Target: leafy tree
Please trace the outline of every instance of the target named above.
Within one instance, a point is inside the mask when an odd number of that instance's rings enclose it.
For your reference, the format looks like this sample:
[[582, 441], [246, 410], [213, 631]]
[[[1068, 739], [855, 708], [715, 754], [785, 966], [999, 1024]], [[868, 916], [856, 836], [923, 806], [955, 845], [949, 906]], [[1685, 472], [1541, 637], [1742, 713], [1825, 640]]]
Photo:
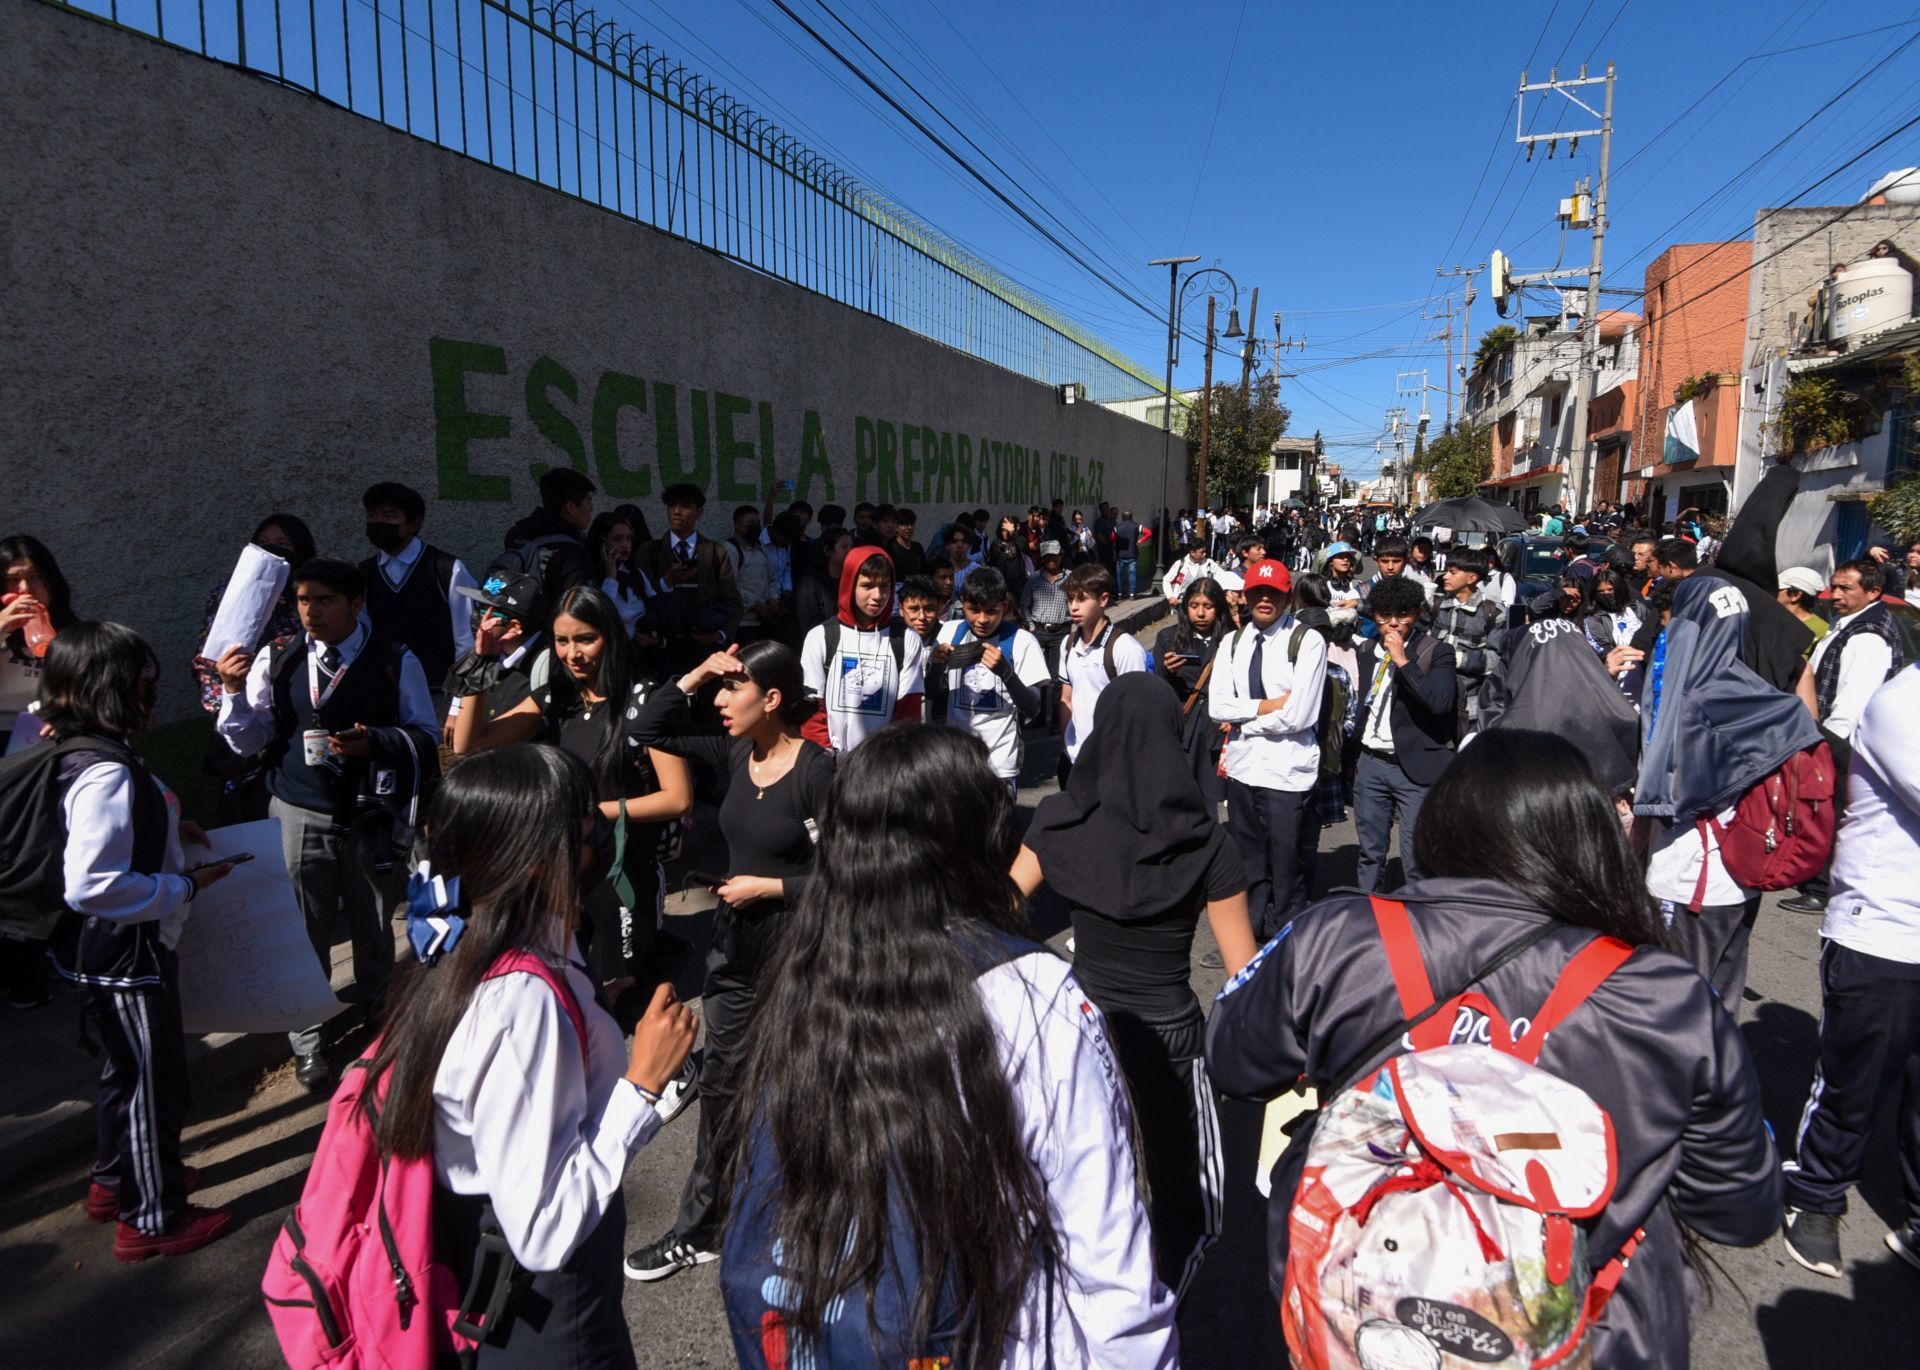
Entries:
[[1471, 495], [1490, 477], [1492, 469], [1490, 430], [1485, 427], [1463, 426], [1449, 429], [1415, 456], [1414, 469], [1428, 475], [1433, 496], [1437, 499]]
[[[1216, 384], [1212, 391], [1206, 492], [1201, 497], [1210, 508], [1243, 503], [1252, 495], [1259, 477], [1272, 469], [1272, 444], [1286, 432], [1291, 412], [1279, 399], [1277, 380], [1270, 376], [1255, 378], [1244, 403], [1237, 384]], [[1196, 403], [1186, 414], [1184, 434], [1189, 446], [1189, 484], [1198, 486], [1202, 406]]]

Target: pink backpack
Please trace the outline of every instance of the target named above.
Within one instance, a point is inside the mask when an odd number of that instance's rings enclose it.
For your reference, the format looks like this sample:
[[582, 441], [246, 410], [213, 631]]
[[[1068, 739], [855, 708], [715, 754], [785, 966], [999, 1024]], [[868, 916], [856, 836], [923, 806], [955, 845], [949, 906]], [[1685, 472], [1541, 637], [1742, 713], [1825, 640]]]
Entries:
[[[283, 1354], [291, 1370], [431, 1370], [440, 1354], [474, 1349], [483, 1329], [462, 1319], [462, 1274], [434, 1258], [433, 1209], [436, 1183], [432, 1158], [382, 1157], [363, 1105], [369, 1090], [376, 1118], [386, 1081], [369, 1082], [364, 1057], [350, 1066], [332, 1100], [309, 1176], [270, 1253], [261, 1290]], [[586, 1024], [577, 1001], [561, 974], [532, 954], [518, 949], [504, 953], [483, 978], [526, 972], [544, 981], [555, 992], [576, 1032], [584, 1064], [587, 1054]]]

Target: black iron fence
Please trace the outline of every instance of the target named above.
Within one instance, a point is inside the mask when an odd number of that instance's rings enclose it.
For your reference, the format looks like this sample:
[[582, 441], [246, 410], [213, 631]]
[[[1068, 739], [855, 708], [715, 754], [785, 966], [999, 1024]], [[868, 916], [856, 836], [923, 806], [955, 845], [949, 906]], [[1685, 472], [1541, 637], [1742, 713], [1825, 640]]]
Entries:
[[1161, 382], [948, 238], [866, 186], [699, 73], [612, 20], [568, 0], [50, 0], [319, 96], [337, 105], [693, 242], [773, 276], [888, 320], [927, 338], [1049, 384], [1080, 382], [1089, 401], [1106, 402], [1156, 393]]

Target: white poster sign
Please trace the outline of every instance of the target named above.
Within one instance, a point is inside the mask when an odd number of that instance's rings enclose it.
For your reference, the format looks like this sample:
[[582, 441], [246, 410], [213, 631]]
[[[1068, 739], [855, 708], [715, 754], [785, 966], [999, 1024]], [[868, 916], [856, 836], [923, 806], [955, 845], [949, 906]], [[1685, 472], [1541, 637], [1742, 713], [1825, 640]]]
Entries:
[[185, 849], [193, 865], [248, 851], [254, 856], [224, 879], [202, 890], [195, 898], [177, 949], [184, 1025], [189, 1033], [291, 1031], [324, 1021], [342, 1009], [317, 961], [284, 864], [279, 820], [269, 819], [210, 831], [213, 855], [190, 843]]
[[242, 551], [208, 631], [200, 654], [207, 661], [216, 661], [236, 644], [250, 651], [259, 646], [286, 585], [291, 569], [286, 559], [250, 543]]
[[12, 756], [42, 742], [42, 724], [37, 714], [30, 710], [23, 709], [17, 715], [5, 747], [5, 756]]

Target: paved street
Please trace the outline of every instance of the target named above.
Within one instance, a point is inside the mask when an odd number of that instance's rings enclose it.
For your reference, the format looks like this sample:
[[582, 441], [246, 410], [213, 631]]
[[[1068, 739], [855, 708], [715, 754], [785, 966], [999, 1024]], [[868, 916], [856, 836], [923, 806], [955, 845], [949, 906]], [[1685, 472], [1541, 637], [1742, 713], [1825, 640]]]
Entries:
[[[88, 1222], [79, 1206], [86, 1158], [76, 1154], [19, 1185], [0, 1202], [0, 1287], [8, 1290], [0, 1332], [0, 1366], [229, 1370], [276, 1365], [275, 1348], [257, 1297], [259, 1277], [279, 1220], [298, 1193], [324, 1117], [324, 1106], [299, 1090], [284, 1066], [250, 1089], [230, 1089], [199, 1102], [186, 1138], [186, 1156], [202, 1169], [204, 1201], [232, 1206], [242, 1223], [236, 1234], [193, 1256], [121, 1268], [111, 1261], [109, 1232]], [[1776, 1239], [1752, 1250], [1705, 1249], [1711, 1291], [1694, 1339], [1696, 1365], [1714, 1370], [1814, 1364], [1839, 1354], [1862, 1366], [1910, 1365], [1920, 1332], [1920, 1277], [1885, 1252], [1880, 1236], [1897, 1211], [1899, 1182], [1889, 1135], [1875, 1142], [1869, 1176], [1842, 1236], [1851, 1274], [1838, 1282], [1811, 1275], [1790, 1262]], [[1197, 1367], [1281, 1364], [1272, 1302], [1265, 1289], [1262, 1202], [1250, 1186], [1258, 1111], [1229, 1103], [1222, 1111], [1229, 1156], [1229, 1231], [1183, 1314], [1184, 1361]], [[1770, 897], [1756, 932], [1743, 1025], [1762, 1074], [1769, 1117], [1777, 1134], [1790, 1138], [1809, 1075], [1818, 1012], [1816, 919], [1779, 912]], [[732, 1365], [713, 1264], [653, 1286], [628, 1285], [626, 1308], [642, 1367]], [[693, 1150], [695, 1127], [690, 1110], [635, 1159], [626, 1184], [630, 1245], [653, 1239], [669, 1223]], [[1329, 889], [1352, 879], [1354, 835], [1350, 824], [1324, 835], [1321, 877]], [[700, 946], [708, 920], [692, 901], [677, 895], [670, 904], [673, 928]], [[1065, 937], [1061, 910], [1044, 900], [1036, 912], [1037, 927], [1058, 947]], [[1219, 973], [1200, 969], [1197, 957], [1212, 945], [1202, 923], [1193, 981], [1204, 1002], [1218, 989]], [[1029, 774], [1052, 767], [1037, 738], [1029, 755]], [[1023, 807], [1054, 787], [1050, 783], [1022, 793]], [[680, 989], [692, 997], [699, 987], [691, 970]]]

